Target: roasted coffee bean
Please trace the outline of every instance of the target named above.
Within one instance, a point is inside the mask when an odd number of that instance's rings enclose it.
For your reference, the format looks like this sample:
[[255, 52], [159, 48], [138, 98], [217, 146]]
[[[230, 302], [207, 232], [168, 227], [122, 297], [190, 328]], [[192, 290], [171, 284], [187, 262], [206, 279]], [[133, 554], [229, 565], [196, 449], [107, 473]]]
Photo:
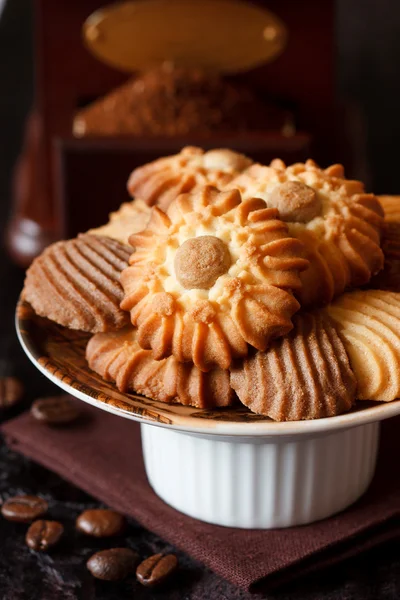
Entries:
[[31, 413], [35, 419], [49, 425], [64, 425], [72, 422], [76, 420], [80, 414], [80, 411], [75, 401], [73, 401], [69, 395], [63, 395], [61, 396], [38, 399], [32, 404]]
[[24, 392], [24, 388], [21, 382], [17, 379], [13, 377], [4, 377], [0, 379], [0, 409], [4, 409], [13, 406], [19, 402], [22, 398]]
[[137, 553], [127, 548], [113, 548], [95, 553], [87, 562], [87, 567], [93, 576], [99, 579], [110, 581], [117, 581], [125, 578], [134, 571], [139, 559]]
[[36, 520], [29, 528], [26, 534], [26, 544], [32, 549], [36, 551], [45, 551], [52, 547], [58, 543], [64, 531], [63, 525], [56, 521]]
[[4, 518], [11, 521], [29, 523], [45, 514], [48, 509], [48, 503], [42, 498], [31, 495], [21, 495], [10, 498], [2, 505], [1, 512]]
[[145, 586], [151, 587], [159, 585], [172, 575], [176, 570], [178, 566], [178, 560], [176, 556], [172, 554], [165, 555], [161, 554], [156, 554], [146, 559], [137, 567], [136, 576], [139, 582]]
[[126, 523], [125, 518], [117, 512], [107, 509], [90, 509], [85, 511], [77, 518], [76, 525], [77, 529], [86, 534], [89, 535], [100, 538], [114, 536], [119, 534], [124, 530]]

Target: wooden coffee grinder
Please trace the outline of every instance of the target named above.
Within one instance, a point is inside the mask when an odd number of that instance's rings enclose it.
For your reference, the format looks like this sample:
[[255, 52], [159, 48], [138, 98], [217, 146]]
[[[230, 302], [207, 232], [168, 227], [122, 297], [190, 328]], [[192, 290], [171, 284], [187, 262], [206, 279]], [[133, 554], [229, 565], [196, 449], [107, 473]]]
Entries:
[[[333, 1], [307, 0], [267, 0], [252, 3], [240, 0], [140, 0], [110, 4], [93, 0], [33, 0], [35, 9], [36, 97], [26, 126], [24, 147], [15, 169], [13, 209], [7, 232], [7, 246], [14, 260], [25, 267], [49, 243], [107, 222], [107, 214], [129, 198], [125, 188], [127, 179], [133, 168], [157, 157], [177, 152], [186, 144], [206, 147], [231, 147], [264, 162], [278, 156], [289, 162], [303, 160], [311, 155], [323, 164], [338, 158], [334, 98], [334, 20]], [[138, 136], [126, 135], [78, 136], [74, 123], [78, 111], [123, 83], [132, 74], [145, 71], [165, 61], [188, 67], [208, 69], [254, 90], [258, 96], [290, 113], [293, 117], [287, 127], [277, 130], [226, 131], [189, 133], [184, 136]]]

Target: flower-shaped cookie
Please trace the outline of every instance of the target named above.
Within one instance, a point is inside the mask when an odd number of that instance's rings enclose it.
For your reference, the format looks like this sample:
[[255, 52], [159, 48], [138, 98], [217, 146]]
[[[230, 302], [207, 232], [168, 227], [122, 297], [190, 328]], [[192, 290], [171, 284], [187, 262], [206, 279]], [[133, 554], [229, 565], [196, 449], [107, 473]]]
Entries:
[[348, 287], [362, 285], [368, 282], [371, 276], [383, 267], [383, 254], [380, 248], [380, 236], [383, 219], [382, 207], [374, 195], [365, 193], [362, 182], [345, 179], [342, 165], [333, 165], [322, 171], [312, 160], [287, 167], [281, 160], [274, 160], [269, 167], [254, 164], [224, 187], [239, 189], [245, 199], [256, 196], [264, 199], [269, 207], [278, 209], [281, 217], [288, 225], [290, 234], [304, 243], [310, 267], [301, 274], [302, 287], [295, 293], [302, 306], [317, 306], [329, 302]]
[[191, 361], [204, 372], [216, 366], [227, 369], [234, 358], [246, 356], [249, 345], [262, 350], [266, 349], [271, 339], [284, 335], [292, 328], [291, 317], [300, 307], [291, 292], [300, 286], [299, 271], [307, 268], [308, 262], [301, 257], [302, 243], [288, 236], [287, 227], [279, 218], [276, 210], [267, 208], [264, 200], [253, 198], [243, 201], [237, 189], [221, 193], [210, 185], [197, 192], [179, 196], [165, 213], [155, 206], [147, 229], [131, 236], [130, 242], [136, 249], [130, 259], [130, 266], [121, 273], [121, 282], [126, 295], [120, 307], [130, 311], [132, 324], [138, 327], [138, 342], [143, 348], [152, 349], [154, 358], [160, 360], [172, 354], [180, 362]]
[[384, 267], [371, 281], [368, 287], [384, 290], [400, 291], [400, 196], [380, 196], [379, 200], [384, 210], [385, 216], [382, 234], [381, 245], [384, 255]]
[[107, 381], [115, 381], [118, 388], [121, 392], [133, 391], [159, 401], [168, 403], [175, 402], [200, 408], [213, 408], [233, 405], [238, 401], [230, 384], [229, 370], [214, 369], [205, 374], [191, 363], [180, 363], [172, 356], [158, 362], [153, 359], [151, 351], [142, 349], [136, 341], [137, 331], [131, 327], [127, 327], [119, 331], [107, 334], [98, 334], [93, 336], [87, 346], [86, 355], [90, 368], [101, 376]]
[[400, 196], [379, 196], [379, 200], [384, 210], [386, 222], [391, 222], [400, 223]]
[[110, 214], [108, 223], [104, 225], [88, 231], [89, 235], [90, 234], [108, 237], [116, 240], [124, 244], [128, 244], [129, 236], [133, 233], [143, 230], [146, 226], [150, 217], [151, 208], [141, 200], [137, 199], [130, 202], [123, 203], [118, 210]]
[[186, 193], [203, 186], [209, 184], [219, 187], [229, 183], [232, 179], [252, 164], [252, 160], [243, 155], [228, 149], [217, 149], [206, 152], [200, 148], [194, 147], [186, 147], [178, 155], [164, 157], [136, 169], [132, 172], [127, 185], [129, 193], [134, 197], [141, 199], [151, 206], [155, 204], [166, 210], [171, 202], [181, 193]]
[[368, 286], [375, 289], [384, 290], [400, 291], [400, 222], [391, 221], [385, 218], [381, 244], [384, 255], [384, 268], [376, 275], [372, 278]]

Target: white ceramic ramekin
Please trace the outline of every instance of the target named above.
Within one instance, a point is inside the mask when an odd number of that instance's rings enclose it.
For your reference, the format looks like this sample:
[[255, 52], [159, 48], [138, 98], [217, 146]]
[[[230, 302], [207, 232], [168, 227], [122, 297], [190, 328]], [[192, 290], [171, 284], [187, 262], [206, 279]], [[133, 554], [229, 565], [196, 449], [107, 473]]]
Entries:
[[256, 438], [242, 442], [238, 439], [223, 436], [207, 437], [142, 424], [142, 442], [147, 476], [152, 487], [163, 500], [176, 509], [192, 517], [220, 525], [243, 528], [280, 528], [309, 523], [329, 516], [346, 508], [363, 494], [371, 482], [375, 470], [380, 424], [376, 422], [331, 433], [279, 438]]

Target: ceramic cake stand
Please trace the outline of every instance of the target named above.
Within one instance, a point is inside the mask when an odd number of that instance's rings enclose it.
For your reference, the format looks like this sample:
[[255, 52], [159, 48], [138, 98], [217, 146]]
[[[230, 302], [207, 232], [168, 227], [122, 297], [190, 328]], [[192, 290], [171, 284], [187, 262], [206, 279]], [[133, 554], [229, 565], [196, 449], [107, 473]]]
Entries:
[[88, 368], [85, 358], [85, 348], [90, 336], [80, 332], [71, 331], [35, 315], [28, 304], [20, 302], [17, 308], [16, 323], [19, 339], [27, 355], [41, 372], [64, 391], [100, 409], [140, 423], [145, 467], [149, 481], [155, 492], [172, 507], [195, 518], [219, 525], [244, 528], [265, 528], [286, 527], [313, 522], [342, 510], [354, 502], [366, 491], [373, 477], [378, 449], [380, 421], [400, 413], [400, 399], [389, 404], [361, 402], [349, 414], [320, 420], [281, 423], [253, 414], [244, 407], [213, 410], [205, 410], [154, 401], [138, 395], [120, 393], [113, 384], [106, 382]]

